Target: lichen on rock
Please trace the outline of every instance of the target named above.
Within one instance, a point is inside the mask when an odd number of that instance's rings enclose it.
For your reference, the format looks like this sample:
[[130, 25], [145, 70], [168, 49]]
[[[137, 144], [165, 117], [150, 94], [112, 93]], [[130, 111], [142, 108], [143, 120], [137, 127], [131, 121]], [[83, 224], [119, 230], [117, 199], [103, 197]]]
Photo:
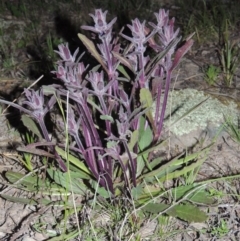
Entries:
[[[210, 124], [217, 128], [224, 123], [225, 117], [231, 117], [234, 123], [237, 123], [237, 105], [234, 101], [228, 100], [223, 103], [218, 99], [203, 92], [193, 89], [184, 89], [182, 90], [169, 92], [168, 101], [165, 117], [164, 128], [170, 130], [174, 134], [178, 136], [184, 135], [196, 130], [200, 128], [202, 130], [206, 129], [209, 124]], [[190, 111], [194, 107], [205, 100], [207, 100], [199, 106], [178, 122], [174, 124], [177, 121], [184, 115]], [[155, 101], [153, 107], [153, 115], [155, 115]]]

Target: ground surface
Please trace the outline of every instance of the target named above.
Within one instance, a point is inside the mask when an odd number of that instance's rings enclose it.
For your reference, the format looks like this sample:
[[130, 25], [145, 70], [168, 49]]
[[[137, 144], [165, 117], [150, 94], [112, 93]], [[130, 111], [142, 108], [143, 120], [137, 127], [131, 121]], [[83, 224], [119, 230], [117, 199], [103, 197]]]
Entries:
[[[43, 60], [40, 58], [51, 58], [51, 56], [42, 56], [38, 54], [39, 49], [35, 48], [33, 41], [26, 46], [21, 47], [21, 41], [26, 37], [24, 34], [24, 28], [28, 27], [31, 23], [27, 18], [14, 16], [10, 11], [6, 11], [0, 15], [2, 27], [5, 31], [4, 37], [12, 43], [8, 45], [1, 44], [9, 51], [12, 51], [13, 65], [7, 65], [6, 58], [3, 53], [1, 62], [0, 93], [2, 96], [13, 100], [15, 95], [19, 93], [19, 89], [16, 94], [16, 87], [27, 85], [33, 81], [36, 75], [41, 72], [41, 66], [33, 66], [33, 62]], [[238, 104], [240, 103], [240, 68], [237, 69], [233, 81], [233, 87], [228, 88], [220, 84], [211, 88], [204, 80], [203, 68], [209, 64], [218, 64], [218, 60], [215, 43], [214, 42], [201, 45], [196, 43], [191, 50], [184, 58], [175, 74], [176, 76], [176, 83], [172, 82], [175, 89], [192, 88], [204, 91], [217, 97], [223, 97], [233, 100]], [[41, 233], [44, 228], [40, 227], [34, 227], [34, 223], [39, 224], [44, 221], [48, 223], [54, 222], [54, 217], [60, 216], [60, 208], [37, 209], [36, 205], [23, 205], [10, 202], [0, 198], [0, 237], [3, 240], [21, 240], [25, 241], [36, 240], [38, 241], [47, 240], [52, 231], [53, 235], [55, 230], [45, 228], [45, 234]], [[240, 240], [240, 207], [238, 201], [238, 197], [224, 196], [221, 203], [209, 209], [209, 222], [202, 224], [187, 224], [180, 221], [175, 223], [176, 227], [188, 230], [183, 234], [177, 236], [172, 240], [222, 240]], [[240, 145], [234, 142], [227, 133], [224, 133], [216, 142], [211, 150], [205, 163], [200, 171], [199, 179], [207, 179], [213, 177], [225, 176], [240, 173]], [[15, 134], [15, 129], [9, 125], [4, 115], [1, 116], [0, 137], [0, 145], [2, 152], [0, 163], [0, 170], [3, 174], [7, 170], [22, 171], [22, 167], [17, 160], [14, 149], [8, 147], [17, 142], [21, 142], [21, 138]], [[63, 23], [67, 25], [69, 20], [62, 18], [58, 15], [59, 20], [46, 12], [41, 11], [38, 16], [37, 29], [39, 37], [38, 41], [38, 45], [45, 49], [48, 44], [41, 39], [46, 39], [46, 35], [50, 32], [53, 36], [58, 33], [58, 27], [56, 21], [61, 24], [62, 20], [62, 28], [66, 27]], [[185, 148], [184, 142], [190, 138], [197, 137], [202, 130], [199, 130], [189, 136], [180, 137], [180, 142], [170, 142], [171, 155], [176, 152]], [[219, 224], [221, 220], [225, 220], [228, 231], [220, 238], [215, 234], [204, 233], [203, 230], [207, 230], [212, 226]], [[240, 189], [239, 180], [235, 180], [229, 187], [229, 183], [223, 183], [216, 187], [220, 191], [225, 192], [229, 194], [234, 193], [239, 196]], [[0, 177], [0, 194], [17, 195], [21, 194], [13, 187], [3, 184], [7, 182], [2, 174]], [[141, 231], [147, 238], [148, 232], [152, 233], [152, 225]], [[240, 31], [231, 34], [240, 44]], [[76, 12], [71, 12], [72, 21], [78, 21]], [[204, 142], [209, 144], [212, 140], [208, 135]], [[74, 34], [75, 29], [65, 40], [68, 41]], [[38, 214], [43, 214], [41, 222], [38, 219]], [[43, 72], [51, 71], [46, 65]], [[65, 3], [62, 8], [71, 8]], [[48, 80], [48, 75], [44, 80], [45, 84]], [[175, 6], [170, 6], [174, 13]], [[11, 1], [16, 5], [19, 1]], [[13, 48], [19, 43], [19, 48]], [[62, 32], [61, 39], [65, 33], [67, 32]], [[20, 195], [27, 195], [24, 192]], [[7, 70], [11, 67], [11, 71]]]

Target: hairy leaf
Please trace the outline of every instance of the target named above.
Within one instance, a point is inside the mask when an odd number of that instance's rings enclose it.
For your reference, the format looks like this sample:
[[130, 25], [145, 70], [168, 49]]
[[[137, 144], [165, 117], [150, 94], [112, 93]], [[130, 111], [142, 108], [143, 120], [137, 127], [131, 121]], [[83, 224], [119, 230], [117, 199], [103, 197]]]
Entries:
[[134, 70], [129, 60], [124, 57], [118, 53], [116, 52], [112, 52], [113, 56], [119, 60], [123, 65], [127, 67], [134, 73]]
[[100, 55], [96, 49], [94, 43], [84, 35], [79, 33], [78, 36], [81, 41], [82, 41], [85, 46], [94, 57], [102, 66], [105, 70], [106, 72], [108, 71]]
[[32, 131], [32, 133], [36, 135], [40, 140], [43, 138], [42, 135], [39, 130], [35, 122], [28, 116], [24, 114], [21, 117], [21, 119], [25, 127], [31, 131]]

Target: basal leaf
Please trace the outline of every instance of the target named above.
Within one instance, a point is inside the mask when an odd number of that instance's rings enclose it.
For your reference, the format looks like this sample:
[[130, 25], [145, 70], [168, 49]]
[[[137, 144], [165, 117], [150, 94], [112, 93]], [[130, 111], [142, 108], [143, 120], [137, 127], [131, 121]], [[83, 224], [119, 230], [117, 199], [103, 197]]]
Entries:
[[152, 132], [150, 127], [148, 125], [148, 127], [139, 133], [139, 136], [140, 138], [138, 143], [140, 151], [142, 151], [150, 145], [152, 141], [153, 137]]
[[73, 164], [80, 169], [78, 170], [81, 171], [82, 171], [86, 173], [87, 174], [89, 174], [89, 178], [91, 178], [91, 174], [89, 170], [85, 164], [84, 163], [84, 162], [75, 157], [69, 153], [68, 155], [67, 154], [64, 150], [56, 146], [55, 148], [57, 152], [62, 158], [66, 160], [67, 157], [68, 157], [68, 161]]
[[206, 190], [197, 188], [197, 190], [196, 188], [197, 186], [196, 184], [193, 184], [184, 186], [177, 187], [172, 189], [172, 195], [176, 201], [177, 201], [182, 198], [188, 193], [192, 191], [194, 188], [196, 191], [187, 196], [187, 200], [189, 200], [189, 201], [201, 204], [210, 205], [214, 204], [215, 201], [214, 200], [209, 194]]
[[153, 103], [152, 96], [152, 95], [149, 89], [145, 88], [141, 88], [140, 93], [140, 102], [142, 103], [143, 107], [147, 108], [149, 107], [151, 108]]
[[142, 157], [143, 156], [138, 156], [137, 159], [137, 170], [136, 177], [139, 177], [140, 176], [142, 172], [145, 167], [147, 160]]
[[65, 188], [66, 188], [66, 190], [74, 193], [84, 195], [87, 188], [81, 179], [83, 178], [87, 179], [84, 177], [82, 177], [82, 173], [71, 172], [70, 177], [71, 175], [71, 183], [69, 179], [69, 174], [66, 172], [64, 173], [60, 171], [55, 171], [51, 169], [48, 169], [47, 172], [52, 179], [58, 184]]
[[[50, 158], [54, 158], [55, 156], [47, 151], [45, 151], [45, 150], [32, 147], [26, 146], [19, 146], [21, 147], [17, 147], [17, 151], [29, 153], [36, 155], [50, 157]], [[50, 144], [51, 145], [53, 144], [51, 143], [46, 143], [48, 142], [44, 143], [44, 145]]]
[[1, 194], [0, 196], [5, 199], [11, 202], [24, 204], [25, 205], [36, 205], [38, 204], [36, 200], [27, 198], [16, 197], [11, 195]]
[[[47, 178], [43, 180], [36, 175], [32, 176], [30, 175], [28, 176], [20, 173], [9, 171], [5, 172], [5, 176], [8, 180], [8, 181], [14, 185], [18, 188], [29, 192], [41, 192], [41, 193], [50, 195], [55, 194], [66, 194], [66, 190], [57, 184], [53, 183], [50, 182]], [[18, 182], [17, 183], [17, 184], [14, 183]]]
[[143, 192], [143, 188], [142, 184], [140, 185], [139, 185], [135, 187], [134, 186], [131, 190], [132, 197], [135, 199], [133, 200], [137, 200], [142, 196]]
[[[180, 158], [185, 153], [182, 153], [178, 156], [151, 172], [144, 174], [143, 178], [148, 181], [151, 181], [152, 178], [158, 177], [160, 181], [164, 181], [173, 179], [192, 171], [200, 166], [206, 159], [207, 155], [206, 155], [210, 148], [211, 148], [212, 144], [210, 144], [210, 145], [200, 151], [199, 152], [188, 155], [186, 157]], [[202, 155], [202, 158], [198, 158], [201, 157]]]
[[[139, 149], [139, 153], [146, 149], [151, 143], [153, 138], [152, 132], [150, 127], [145, 128], [145, 121], [146, 121], [142, 116], [140, 120], [139, 137], [138, 147]], [[149, 169], [150, 169], [147, 158], [148, 157], [148, 153], [143, 154], [137, 156], [137, 177], [142, 173], [142, 171], [146, 165]]]
[[105, 189], [104, 187], [100, 187], [98, 183], [96, 181], [92, 180], [91, 183], [92, 186], [96, 193], [97, 193], [104, 198], [109, 198], [111, 197], [111, 193], [110, 191]]
[[143, 106], [144, 107], [149, 109], [146, 113], [146, 115], [148, 118], [150, 122], [153, 129], [156, 130], [154, 121], [152, 111], [153, 100], [152, 99], [152, 95], [149, 89], [145, 88], [142, 88], [140, 91], [140, 101]]
[[27, 198], [17, 197], [4, 194], [0, 194], [1, 197], [11, 202], [24, 204], [25, 205], [36, 205], [40, 204], [45, 205], [57, 205], [61, 206], [65, 205], [66, 207], [66, 203], [63, 202], [65, 201], [57, 201], [53, 202], [53, 201], [48, 199], [42, 198], [39, 200], [38, 201], [33, 199]]
[[170, 169], [175, 169], [174, 166], [170, 166], [168, 172], [163, 174], [161, 178], [159, 178], [159, 181], [165, 181], [174, 179], [179, 177], [183, 175], [187, 175], [188, 173], [193, 171], [197, 169], [195, 168], [199, 168], [199, 166], [201, 166], [206, 159], [208, 157], [204, 157], [196, 161], [191, 164], [186, 166], [179, 170], [172, 170]]
[[170, 205], [162, 203], [151, 203], [147, 204], [147, 205], [143, 207], [143, 210], [154, 214], [157, 214], [164, 211], [165, 210], [170, 207]]
[[148, 204], [142, 208], [145, 211], [155, 214], [160, 214], [158, 213], [163, 212], [167, 209], [166, 214], [173, 217], [179, 218], [188, 222], [203, 222], [207, 220], [208, 216], [202, 211], [197, 207], [190, 204], [178, 205], [176, 205], [171, 208], [170, 209], [171, 205], [170, 204], [158, 203], [150, 203]]
[[40, 140], [42, 139], [42, 135], [39, 130], [35, 122], [28, 116], [24, 114], [24, 115], [21, 116], [21, 119], [25, 127], [31, 131], [32, 131], [32, 133], [36, 135]]
[[139, 139], [139, 131], [138, 130], [134, 130], [131, 135], [130, 142], [129, 140], [128, 147], [130, 151], [132, 151], [134, 146], [135, 146]]
[[206, 221], [208, 217], [205, 212], [202, 211], [197, 207], [190, 204], [183, 204], [181, 205], [177, 205], [173, 208], [168, 211], [167, 214], [174, 217], [177, 217], [188, 222], [204, 222]]
[[94, 57], [102, 66], [105, 70], [107, 73], [108, 71], [100, 55], [96, 49], [94, 43], [84, 35], [79, 33], [78, 36], [81, 41], [82, 41], [85, 46]]

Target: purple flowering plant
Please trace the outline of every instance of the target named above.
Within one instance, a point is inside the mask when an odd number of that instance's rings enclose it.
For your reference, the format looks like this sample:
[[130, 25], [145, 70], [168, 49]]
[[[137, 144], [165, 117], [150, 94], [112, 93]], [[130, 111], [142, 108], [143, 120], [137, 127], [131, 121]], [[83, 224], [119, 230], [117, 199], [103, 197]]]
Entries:
[[[83, 30], [91, 31], [94, 36], [95, 43], [82, 34], [77, 35], [91, 54], [100, 64], [91, 69], [88, 63], [81, 62], [82, 56], [78, 57], [79, 48], [72, 55], [67, 44], [60, 44], [57, 52], [61, 59], [57, 64], [56, 70], [52, 71], [63, 85], [44, 86], [38, 91], [24, 89], [26, 100], [19, 105], [1, 99], [0, 102], [14, 106], [32, 118], [37, 123], [41, 130], [43, 139], [47, 142], [49, 150], [54, 156], [63, 172], [70, 170], [82, 173], [82, 178], [94, 180], [93, 187], [96, 183], [113, 195], [117, 194], [118, 188], [122, 186], [130, 187], [132, 184], [135, 188], [137, 184], [144, 176], [150, 177], [158, 163], [150, 158], [150, 153], [161, 141], [161, 136], [170, 85], [173, 71], [181, 59], [193, 44], [193, 40], [189, 38], [178, 48], [180, 37], [178, 37], [179, 30], [174, 30], [174, 18], [170, 19], [168, 11], [161, 9], [156, 14], [156, 23], [150, 22], [148, 28], [145, 21], [141, 22], [137, 17], [127, 27], [131, 30], [132, 36], [120, 33], [120, 37], [129, 41], [129, 45], [123, 49], [118, 37], [113, 37], [113, 26], [117, 19], [116, 17], [108, 23], [106, 19], [107, 11], [104, 12], [100, 9], [96, 9], [94, 14], [90, 14], [93, 20], [93, 26], [82, 26]], [[58, 120], [58, 126], [65, 128], [66, 140], [68, 140], [69, 154], [64, 150], [64, 143], [53, 144], [47, 129], [44, 116], [61, 100], [65, 121]], [[151, 59], [147, 51], [147, 47], [151, 48], [155, 54]], [[152, 114], [152, 104], [155, 99], [156, 103], [155, 117]], [[37, 147], [39, 144], [30, 144], [29, 148]], [[71, 163], [71, 167], [67, 163], [68, 157]], [[55, 179], [58, 183], [62, 184], [59, 180]]]

